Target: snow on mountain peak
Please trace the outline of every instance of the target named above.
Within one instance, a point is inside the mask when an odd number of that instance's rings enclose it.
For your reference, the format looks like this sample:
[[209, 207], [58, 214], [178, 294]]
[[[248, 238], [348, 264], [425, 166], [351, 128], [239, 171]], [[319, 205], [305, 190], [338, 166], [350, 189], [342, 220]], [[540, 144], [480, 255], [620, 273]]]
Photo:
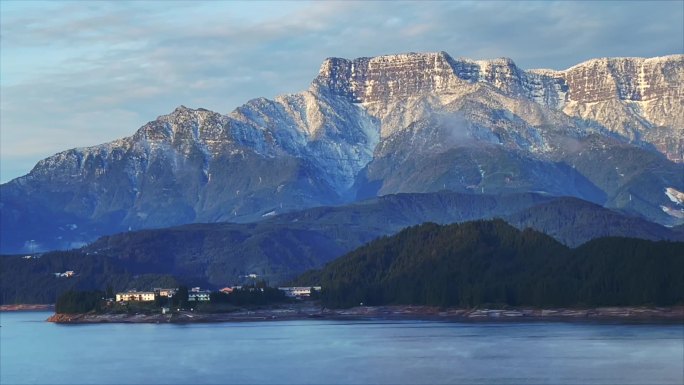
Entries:
[[[537, 69], [526, 71], [518, 68], [510, 58], [500, 58], [489, 60], [454, 59], [445, 52], [413, 53], [353, 59], [329, 58], [324, 61], [318, 76], [311, 85], [314, 93], [330, 93], [364, 105], [372, 115], [381, 119], [383, 136], [410, 124], [413, 118], [423, 116], [421, 111], [408, 111], [408, 105], [421, 105], [415, 102], [436, 96], [437, 104], [431, 104], [427, 111], [438, 110], [485, 87], [494, 93], [520, 101], [531, 101], [542, 106], [585, 121], [587, 126], [601, 126], [631, 142], [644, 142], [653, 145], [674, 162], [684, 162], [684, 93], [684, 55], [674, 55], [652, 58], [602, 58], [590, 60], [563, 71]], [[397, 112], [404, 117], [397, 120]]]
[[[17, 197], [39, 196], [36, 201], [57, 203], [44, 212], [62, 212], [66, 206], [77, 218], [105, 221], [117, 217], [125, 228], [244, 218], [273, 211], [274, 202], [291, 209], [353, 200], [366, 183], [371, 194], [407, 191], [437, 187], [524, 189], [527, 182], [554, 192], [574, 181], [557, 175], [575, 175], [590, 152], [588, 190], [603, 188], [615, 204], [626, 205], [615, 192], [640, 187], [622, 172], [614, 181], [593, 170], [597, 161], [612, 165], [605, 143], [634, 150], [619, 162], [645, 157], [676, 174], [679, 166], [652, 152], [654, 148], [675, 162], [684, 162], [684, 54], [650, 59], [635, 58], [595, 59], [564, 70], [522, 70], [509, 57], [489, 60], [454, 59], [443, 51], [355, 58], [326, 58], [308, 90], [294, 94], [250, 100], [227, 115], [180, 106], [143, 126], [133, 136], [97, 146], [69, 150], [40, 161], [29, 175], [11, 182]], [[662, 179], [668, 196], [679, 209], [683, 186], [675, 177]], [[681, 210], [653, 213], [649, 206], [635, 206], [631, 209], [653, 218], [680, 216]], [[655, 204], [670, 206], [660, 189], [655, 198], [643, 193]], [[505, 172], [492, 172], [504, 162], [519, 165]], [[487, 174], [478, 168], [494, 157]], [[445, 178], [437, 184], [431, 177]]]
[[665, 193], [670, 200], [678, 205], [684, 206], [684, 192], [678, 190], [672, 187], [667, 187]]

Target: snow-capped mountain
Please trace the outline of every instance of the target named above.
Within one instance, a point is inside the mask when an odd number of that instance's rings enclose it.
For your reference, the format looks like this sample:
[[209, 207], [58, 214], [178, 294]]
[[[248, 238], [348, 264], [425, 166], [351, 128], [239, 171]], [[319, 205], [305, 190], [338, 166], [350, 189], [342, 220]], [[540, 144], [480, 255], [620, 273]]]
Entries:
[[106, 233], [195, 222], [249, 221], [300, 208], [349, 202], [363, 197], [401, 192], [426, 192], [444, 189], [481, 193], [533, 191], [574, 196], [632, 213], [663, 224], [676, 224], [684, 222], [684, 207], [670, 199], [674, 191], [684, 191], [684, 54], [657, 58], [616, 58], [591, 60], [564, 71], [519, 69], [509, 58], [481, 61], [454, 59], [444, 52], [403, 54], [351, 60], [327, 58], [308, 90], [300, 93], [250, 101], [226, 115], [202, 109], [179, 108], [141, 127], [134, 135], [98, 146], [69, 150], [40, 161], [29, 174], [2, 185], [2, 252], [33, 248], [69, 247]]
[[605, 129], [633, 142], [643, 142], [651, 144], [675, 162], [684, 162], [684, 88], [684, 55], [649, 58], [607, 58], [590, 60], [564, 71], [542, 70], [521, 70], [508, 58], [483, 61], [451, 58], [445, 51], [437, 53], [395, 55], [351, 60], [333, 58], [325, 60], [313, 87], [329, 90], [333, 93], [362, 104], [371, 114], [381, 119], [383, 137], [403, 128], [433, 111], [462, 99], [483, 98], [489, 99], [488, 107], [502, 107], [519, 116], [532, 126], [541, 126], [550, 114], [557, 118], [548, 123], [567, 124], [567, 117], [579, 118], [596, 130]]

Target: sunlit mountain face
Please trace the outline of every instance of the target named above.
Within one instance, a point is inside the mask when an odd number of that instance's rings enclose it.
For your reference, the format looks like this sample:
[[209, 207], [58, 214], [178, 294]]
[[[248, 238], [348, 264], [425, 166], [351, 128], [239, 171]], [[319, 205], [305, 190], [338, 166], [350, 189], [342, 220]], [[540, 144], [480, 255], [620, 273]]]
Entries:
[[78, 247], [104, 234], [201, 222], [252, 222], [311, 207], [349, 204], [364, 199], [396, 193], [430, 193], [444, 190], [465, 194], [501, 195], [531, 193], [552, 197], [575, 197], [640, 220], [670, 226], [684, 224], [684, 106], [681, 90], [684, 86], [684, 55], [650, 58], [609, 58], [589, 60], [563, 71], [519, 69], [511, 59], [486, 60], [454, 59], [445, 52], [394, 55], [352, 59], [326, 58], [308, 90], [271, 99], [254, 99], [226, 115], [202, 109], [179, 108], [146, 124], [129, 137], [96, 146], [68, 150], [40, 161], [30, 173], [1, 186], [2, 253]]

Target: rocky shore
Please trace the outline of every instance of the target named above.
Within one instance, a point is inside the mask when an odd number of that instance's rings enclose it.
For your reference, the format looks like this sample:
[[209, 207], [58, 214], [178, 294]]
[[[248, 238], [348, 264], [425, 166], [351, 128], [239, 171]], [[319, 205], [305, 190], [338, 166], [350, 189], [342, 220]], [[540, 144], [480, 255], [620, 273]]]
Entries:
[[0, 305], [0, 311], [37, 311], [54, 310], [54, 304], [14, 304], [12, 305]]
[[371, 320], [375, 319], [396, 320], [429, 320], [463, 322], [470, 321], [609, 321], [684, 323], [684, 306], [670, 307], [609, 307], [585, 309], [531, 309], [527, 308], [505, 309], [456, 309], [421, 306], [365, 306], [346, 309], [327, 309], [314, 304], [305, 303], [288, 306], [253, 309], [246, 309], [228, 313], [205, 313], [182, 311], [171, 314], [98, 314], [94, 313], [82, 314], [55, 314], [46, 321], [64, 324], [121, 323], [190, 323], [213, 322], [236, 322], [317, 319], [342, 320]]

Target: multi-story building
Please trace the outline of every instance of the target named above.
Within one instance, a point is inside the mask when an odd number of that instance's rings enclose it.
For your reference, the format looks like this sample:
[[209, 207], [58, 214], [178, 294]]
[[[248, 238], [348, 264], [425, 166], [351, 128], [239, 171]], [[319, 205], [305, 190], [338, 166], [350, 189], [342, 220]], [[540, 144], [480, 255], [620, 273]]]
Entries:
[[133, 301], [140, 302], [155, 301], [155, 292], [144, 292], [130, 291], [132, 292], [116, 293], [116, 302], [127, 301]]

